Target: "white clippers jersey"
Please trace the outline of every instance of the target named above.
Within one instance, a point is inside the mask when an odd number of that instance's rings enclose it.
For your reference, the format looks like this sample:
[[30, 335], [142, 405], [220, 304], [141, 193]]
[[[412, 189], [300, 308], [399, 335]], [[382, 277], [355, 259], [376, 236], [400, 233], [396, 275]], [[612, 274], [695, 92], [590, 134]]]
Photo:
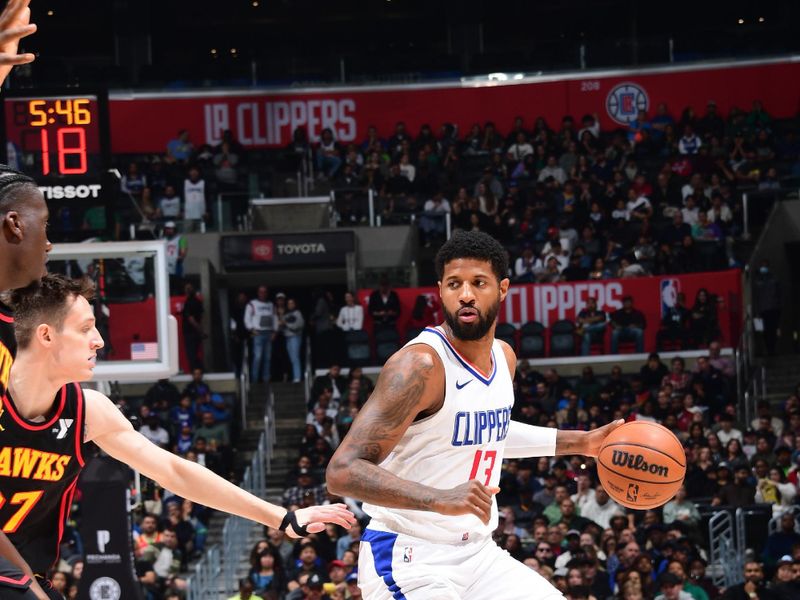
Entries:
[[[440, 489], [450, 489], [473, 479], [490, 486], [497, 486], [500, 478], [506, 436], [509, 428], [514, 397], [512, 382], [504, 353], [498, 341], [494, 341], [492, 348], [492, 372], [486, 377], [457, 352], [440, 328], [429, 327], [405, 345], [426, 344], [435, 350], [443, 363], [445, 374], [445, 399], [442, 407], [436, 414], [412, 424], [392, 451], [380, 465], [400, 478]], [[476, 515], [447, 516], [427, 511], [387, 508], [364, 502], [363, 509], [373, 518], [369, 528], [405, 534], [435, 542], [457, 543], [489, 536], [498, 524], [497, 504], [493, 500], [492, 517], [489, 524], [485, 526]]]

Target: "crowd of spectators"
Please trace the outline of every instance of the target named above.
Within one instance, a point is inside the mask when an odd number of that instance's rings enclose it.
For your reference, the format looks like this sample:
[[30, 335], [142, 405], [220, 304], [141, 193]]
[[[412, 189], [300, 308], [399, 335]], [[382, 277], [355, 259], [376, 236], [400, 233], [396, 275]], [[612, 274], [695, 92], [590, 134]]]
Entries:
[[347, 225], [366, 221], [367, 215], [362, 192], [372, 188], [378, 199], [383, 223], [417, 222], [423, 243], [429, 245], [445, 238], [444, 214], [449, 212], [454, 228], [486, 231], [502, 241], [516, 259], [514, 276], [521, 282], [611, 278], [708, 270], [737, 265], [732, 242], [743, 230], [741, 190], [779, 190], [781, 176], [800, 175], [799, 145], [794, 132], [778, 128], [758, 101], [749, 113], [734, 108], [724, 120], [712, 100], [702, 116], [687, 107], [678, 118], [662, 103], [651, 116], [642, 111], [629, 127], [601, 133], [598, 115], [585, 115], [579, 124], [569, 115], [555, 128], [538, 117], [530, 127], [520, 116], [503, 136], [494, 123], [475, 124], [463, 136], [450, 124], [443, 125], [437, 135], [429, 125], [423, 125], [416, 136], [400, 121], [387, 139], [372, 126], [362, 143], [338, 146], [327, 129], [317, 150], [317, 165], [336, 190], [339, 218]]
[[[192, 378], [182, 391], [167, 380], [161, 380], [150, 387], [136, 412], [123, 401], [121, 407], [138, 426], [139, 432], [153, 442], [189, 460], [204, 466], [226, 479], [233, 478], [234, 460], [231, 399], [214, 391], [204, 378], [203, 369], [195, 368], [192, 372]], [[134, 550], [137, 574], [145, 589], [148, 600], [156, 600], [168, 597], [168, 592], [184, 590], [185, 582], [179, 575], [185, 572], [190, 560], [199, 557], [204, 550], [210, 510], [179, 497], [146, 479], [142, 495], [143, 513], [134, 525]]]
[[[160, 380], [150, 387], [140, 402], [130, 402], [118, 395], [115, 399], [118, 407], [142, 434], [152, 443], [208, 468], [222, 477], [233, 477], [233, 458], [231, 408], [229, 399], [211, 389], [201, 369], [194, 369], [191, 380], [182, 391], [168, 380]], [[145, 600], [169, 600], [174, 592], [184, 597], [186, 582], [180, 575], [186, 572], [190, 561], [199, 557], [204, 550], [211, 510], [178, 496], [143, 476], [140, 503], [134, 513], [133, 546], [136, 572], [145, 592]], [[69, 599], [76, 598], [83, 564], [83, 545], [76, 523], [80, 518], [80, 494], [78, 494], [70, 525], [65, 533], [61, 547], [59, 562], [51, 577], [57, 588]]]
[[[591, 366], [585, 367], [580, 377], [561, 377], [554, 368], [540, 373], [522, 360], [514, 381], [515, 397], [514, 418], [526, 423], [564, 429], [592, 429], [617, 418], [657, 421], [671, 430], [683, 443], [688, 463], [685, 483], [672, 500], [658, 510], [630, 511], [611, 499], [598, 480], [594, 460], [579, 456], [504, 461], [498, 498], [500, 521], [493, 538], [510, 554], [551, 581], [570, 600], [700, 600], [752, 598], [780, 600], [800, 597], [800, 542], [796, 502], [800, 475], [800, 396], [793, 394], [776, 411], [763, 402], [751, 423], [740, 422], [736, 411], [734, 365], [715, 344], [689, 369], [679, 356], [666, 365], [654, 352], [637, 373], [624, 374], [616, 365], [607, 376], [595, 376]], [[314, 380], [298, 458], [287, 478], [282, 502], [288, 508], [345, 500], [361, 522], [348, 533], [330, 525], [324, 532], [294, 542], [272, 529], [252, 549], [250, 574], [241, 584], [239, 598], [283, 598], [305, 600], [361, 598], [357, 583], [359, 540], [368, 518], [354, 499], [338, 499], [327, 492], [323, 478], [328, 461], [374, 386], [358, 367], [346, 375], [337, 364]], [[744, 582], [726, 590], [717, 588], [711, 581], [707, 518], [712, 510], [724, 510], [757, 504], [781, 522], [776, 533], [748, 538], [749, 551], [742, 575]]]
[[[520, 281], [596, 279], [711, 270], [738, 265], [732, 241], [743, 232], [742, 191], [779, 191], [784, 176], [800, 177], [800, 142], [790, 124], [775, 121], [757, 100], [749, 112], [734, 108], [724, 117], [710, 100], [702, 115], [688, 107], [675, 116], [663, 102], [650, 114], [642, 112], [626, 127], [601, 132], [598, 115], [584, 115], [579, 122], [568, 114], [555, 126], [538, 117], [530, 124], [520, 115], [504, 133], [493, 123], [475, 124], [465, 133], [446, 123], [437, 132], [423, 124], [415, 136], [399, 121], [390, 135], [371, 126], [361, 143], [339, 144], [330, 129], [324, 130], [319, 141], [312, 144], [303, 128], [296, 130], [287, 151], [291, 158], [312, 154], [318, 175], [336, 190], [337, 214], [342, 225], [365, 223], [369, 212], [363, 197], [369, 188], [376, 194], [382, 223], [417, 222], [423, 244], [437, 243], [445, 237], [444, 213], [450, 213], [453, 228], [485, 230], [502, 241], [516, 260], [514, 276]], [[208, 202], [220, 192], [241, 192], [251, 171], [287, 168], [281, 157], [265, 155], [254, 161], [228, 130], [219, 146], [195, 146], [183, 129], [167, 145], [165, 154], [140, 158], [121, 165], [123, 193], [117, 213], [120, 223], [178, 221], [183, 231], [196, 231], [216, 217]], [[236, 224], [246, 214], [245, 198], [226, 197]]]

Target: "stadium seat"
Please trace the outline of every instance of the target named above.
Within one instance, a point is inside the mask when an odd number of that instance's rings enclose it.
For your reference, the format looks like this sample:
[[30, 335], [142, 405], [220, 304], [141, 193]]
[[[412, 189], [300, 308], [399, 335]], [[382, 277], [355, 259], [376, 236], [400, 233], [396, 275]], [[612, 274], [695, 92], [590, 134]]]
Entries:
[[573, 356], [576, 352], [575, 327], [574, 322], [567, 320], [559, 320], [554, 323], [550, 329], [550, 356]]
[[512, 323], [497, 323], [495, 331], [495, 338], [502, 340], [509, 344], [516, 353], [516, 337], [517, 329]]
[[371, 353], [369, 336], [368, 332], [361, 330], [354, 330], [345, 333], [345, 345], [347, 361], [352, 366], [365, 366], [370, 363]]
[[375, 337], [376, 360], [379, 365], [383, 365], [390, 356], [399, 349], [400, 341], [400, 337], [396, 330], [392, 329], [383, 329], [376, 332]]
[[545, 353], [545, 328], [540, 322], [534, 321], [529, 321], [522, 326], [520, 330], [520, 336], [519, 353], [522, 358], [533, 358], [544, 357]]

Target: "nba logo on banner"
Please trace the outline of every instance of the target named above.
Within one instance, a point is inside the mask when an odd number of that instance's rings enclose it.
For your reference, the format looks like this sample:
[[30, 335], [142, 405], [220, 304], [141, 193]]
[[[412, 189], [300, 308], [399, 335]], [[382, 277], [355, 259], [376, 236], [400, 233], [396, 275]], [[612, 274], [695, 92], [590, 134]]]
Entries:
[[667, 312], [677, 304], [677, 299], [678, 295], [681, 291], [681, 283], [679, 279], [675, 278], [668, 278], [660, 281], [660, 293], [661, 315], [662, 319], [667, 313]]
[[404, 547], [403, 557], [403, 561], [406, 563], [410, 563], [412, 561], [413, 547]]
[[627, 82], [616, 85], [608, 94], [606, 100], [606, 109], [609, 117], [617, 123], [623, 125], [627, 125], [636, 119], [640, 110], [647, 111], [649, 106], [649, 99], [645, 90], [640, 86], [634, 83]]

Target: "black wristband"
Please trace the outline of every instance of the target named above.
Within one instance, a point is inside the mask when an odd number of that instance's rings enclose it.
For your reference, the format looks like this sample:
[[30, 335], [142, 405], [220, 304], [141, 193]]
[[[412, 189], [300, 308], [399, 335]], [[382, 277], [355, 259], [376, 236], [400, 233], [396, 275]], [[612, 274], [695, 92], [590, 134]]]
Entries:
[[295, 511], [288, 511], [284, 517], [279, 528], [282, 531], [286, 531], [286, 530], [290, 524], [294, 532], [302, 537], [306, 536], [309, 533], [305, 526], [300, 526], [297, 520], [296, 516]]

